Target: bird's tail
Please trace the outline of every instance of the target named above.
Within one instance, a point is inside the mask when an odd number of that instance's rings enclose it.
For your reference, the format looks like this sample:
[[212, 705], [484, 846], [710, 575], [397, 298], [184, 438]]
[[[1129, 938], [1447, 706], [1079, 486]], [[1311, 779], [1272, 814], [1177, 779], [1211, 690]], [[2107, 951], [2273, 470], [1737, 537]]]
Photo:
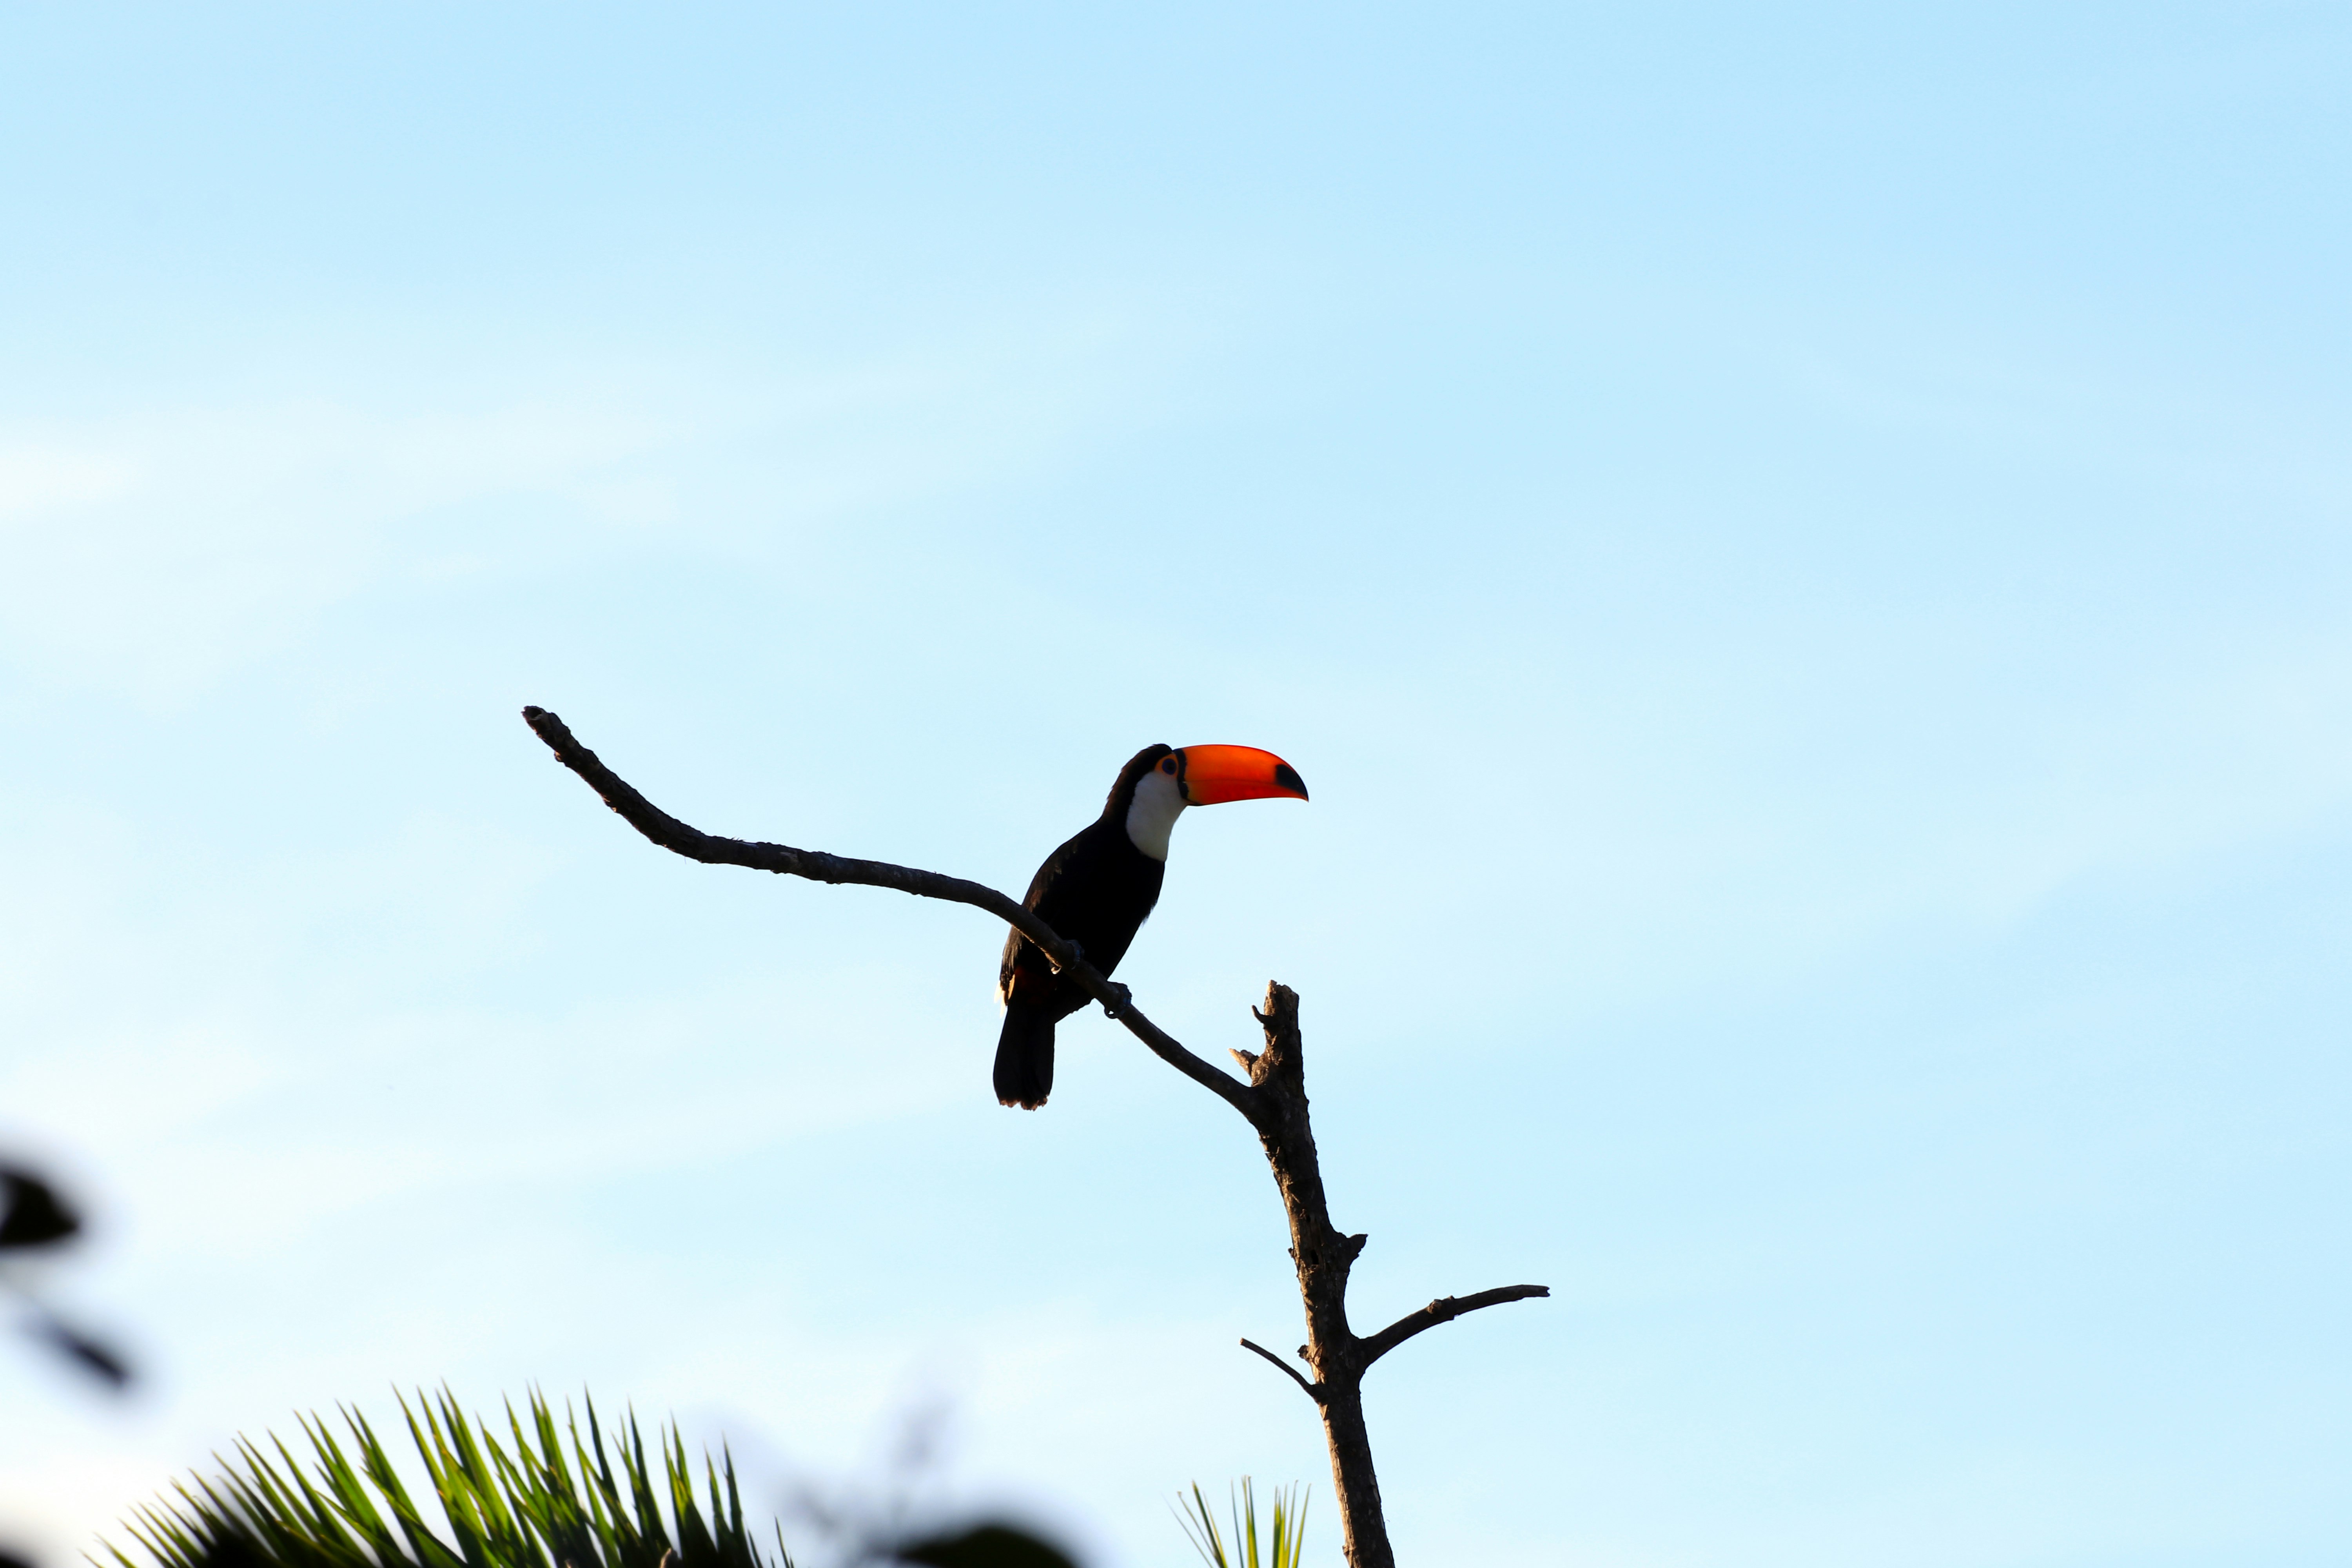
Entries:
[[1055, 1051], [1055, 1016], [1049, 1010], [1024, 1003], [1016, 997], [1008, 1003], [994, 1059], [993, 1080], [998, 1100], [1004, 1106], [1035, 1110], [1045, 1102], [1052, 1086]]

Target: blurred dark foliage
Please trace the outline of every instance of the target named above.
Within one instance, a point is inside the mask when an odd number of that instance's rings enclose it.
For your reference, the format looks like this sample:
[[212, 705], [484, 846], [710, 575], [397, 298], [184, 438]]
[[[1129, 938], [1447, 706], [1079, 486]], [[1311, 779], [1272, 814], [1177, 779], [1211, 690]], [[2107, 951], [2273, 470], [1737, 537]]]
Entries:
[[[9, 1255], [54, 1247], [77, 1237], [83, 1227], [79, 1215], [46, 1178], [20, 1165], [0, 1163], [0, 1262], [2, 1268], [10, 1260]], [[133, 1373], [121, 1355], [83, 1330], [67, 1322], [21, 1282], [0, 1273], [0, 1279], [24, 1300], [31, 1313], [25, 1331], [82, 1371], [120, 1393], [130, 1385]]]
[[1072, 1557], [1032, 1533], [1006, 1525], [989, 1522], [961, 1532], [901, 1545], [896, 1553], [900, 1561], [933, 1568], [1077, 1568]]
[[79, 1217], [46, 1180], [21, 1167], [0, 1165], [0, 1191], [5, 1194], [5, 1214], [0, 1214], [0, 1249], [46, 1246], [72, 1237], [82, 1228]]
[[232, 1531], [224, 1531], [215, 1535], [205, 1545], [200, 1561], [202, 1568], [267, 1568], [266, 1559], [247, 1535]]
[[28, 1325], [28, 1333], [50, 1345], [69, 1360], [118, 1390], [127, 1387], [132, 1376], [129, 1368], [118, 1353], [53, 1315], [44, 1314]]

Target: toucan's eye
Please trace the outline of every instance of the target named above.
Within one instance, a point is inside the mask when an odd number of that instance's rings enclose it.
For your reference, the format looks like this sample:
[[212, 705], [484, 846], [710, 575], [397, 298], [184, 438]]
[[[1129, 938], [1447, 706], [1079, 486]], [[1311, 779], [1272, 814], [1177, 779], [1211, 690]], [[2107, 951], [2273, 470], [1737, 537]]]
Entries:
[[1172, 755], [1162, 760], [1159, 765], [1159, 771], [1165, 774], [1173, 775], [1177, 770], [1176, 761]]

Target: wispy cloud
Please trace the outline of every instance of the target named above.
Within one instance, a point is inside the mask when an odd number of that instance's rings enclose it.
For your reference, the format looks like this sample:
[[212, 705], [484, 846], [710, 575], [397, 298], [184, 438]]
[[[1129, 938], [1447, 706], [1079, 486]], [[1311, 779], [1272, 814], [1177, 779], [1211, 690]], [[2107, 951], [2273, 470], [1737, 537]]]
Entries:
[[0, 656], [45, 684], [95, 686], [165, 706], [186, 700], [241, 665], [293, 646], [324, 611], [380, 584], [428, 582], [517, 565], [672, 550], [725, 550], [1024, 470], [1107, 416], [1106, 384], [1130, 374], [1137, 322], [1087, 306], [926, 350], [761, 374], [609, 363], [588, 371], [552, 365], [498, 377], [507, 392], [478, 391], [488, 374], [453, 374], [446, 387], [410, 387], [406, 397], [324, 395], [144, 410], [79, 421], [0, 426], [0, 542], [11, 563], [0, 579]]

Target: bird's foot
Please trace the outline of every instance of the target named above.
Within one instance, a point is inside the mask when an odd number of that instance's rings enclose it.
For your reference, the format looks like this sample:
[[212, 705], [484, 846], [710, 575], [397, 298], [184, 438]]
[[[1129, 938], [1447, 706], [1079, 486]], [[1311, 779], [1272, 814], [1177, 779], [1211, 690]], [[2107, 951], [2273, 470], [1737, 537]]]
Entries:
[[[1070, 952], [1072, 963], [1084, 963], [1086, 955], [1082, 944], [1075, 941], [1065, 939], [1065, 944]], [[1056, 964], [1056, 973], [1067, 968], [1069, 964]]]
[[1112, 994], [1112, 999], [1105, 1002], [1104, 1005], [1107, 1016], [1115, 1020], [1122, 1017], [1131, 1005], [1131, 993], [1128, 987], [1119, 983], [1108, 982], [1106, 986]]

